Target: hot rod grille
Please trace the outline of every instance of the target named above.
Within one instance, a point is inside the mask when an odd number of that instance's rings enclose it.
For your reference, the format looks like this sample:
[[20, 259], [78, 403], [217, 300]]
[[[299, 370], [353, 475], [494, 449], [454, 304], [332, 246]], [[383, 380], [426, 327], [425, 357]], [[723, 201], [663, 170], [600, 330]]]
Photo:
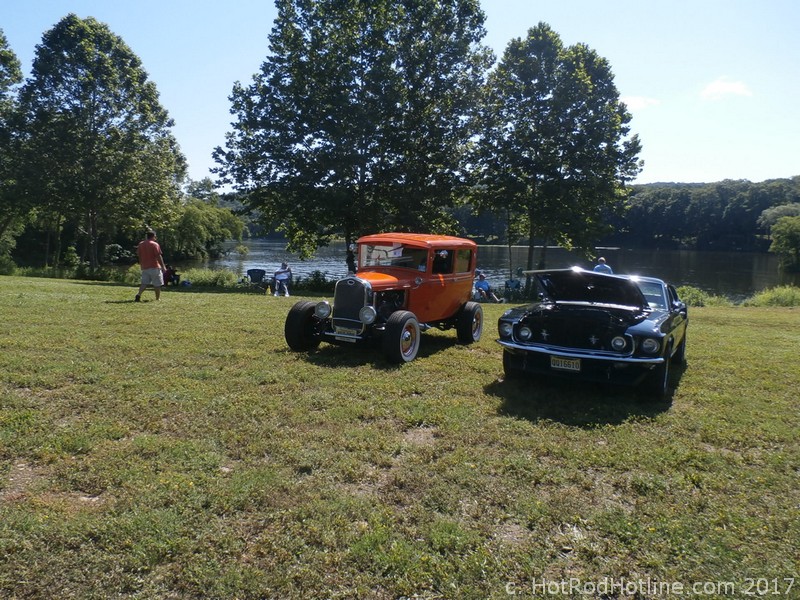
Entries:
[[338, 327], [361, 330], [363, 326], [359, 318], [359, 311], [367, 302], [369, 287], [367, 282], [356, 277], [348, 277], [337, 282], [335, 289], [332, 319], [334, 327]]

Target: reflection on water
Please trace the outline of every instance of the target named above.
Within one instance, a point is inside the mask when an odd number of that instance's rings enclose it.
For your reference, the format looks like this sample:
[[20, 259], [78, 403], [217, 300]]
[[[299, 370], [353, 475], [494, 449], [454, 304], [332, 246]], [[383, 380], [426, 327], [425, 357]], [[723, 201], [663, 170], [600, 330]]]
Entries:
[[[800, 275], [779, 273], [777, 256], [760, 253], [702, 252], [682, 250], [633, 250], [617, 248], [602, 249], [603, 255], [616, 273], [647, 275], [663, 278], [677, 285], [690, 285], [712, 293], [740, 300], [766, 288], [787, 284], [800, 285]], [[250, 252], [242, 257], [234, 251], [235, 243], [227, 244], [228, 254], [220, 259], [181, 267], [202, 266], [217, 269], [227, 269], [242, 275], [250, 268], [263, 268], [270, 274], [284, 261], [289, 263], [295, 276], [306, 277], [314, 271], [320, 271], [329, 279], [336, 279], [347, 275], [345, 244], [337, 243], [321, 248], [313, 259], [302, 261], [295, 255], [286, 251], [283, 243], [259, 239], [251, 239], [244, 242]], [[509, 273], [526, 264], [528, 248], [521, 246], [512, 247], [509, 266], [509, 249], [505, 246], [480, 246], [478, 252], [478, 268], [485, 272], [492, 285], [501, 286], [509, 277]], [[547, 268], [561, 268], [576, 265], [591, 269], [592, 264], [578, 255], [556, 247], [549, 247], [547, 253]], [[535, 255], [538, 262], [540, 251], [538, 247]]]

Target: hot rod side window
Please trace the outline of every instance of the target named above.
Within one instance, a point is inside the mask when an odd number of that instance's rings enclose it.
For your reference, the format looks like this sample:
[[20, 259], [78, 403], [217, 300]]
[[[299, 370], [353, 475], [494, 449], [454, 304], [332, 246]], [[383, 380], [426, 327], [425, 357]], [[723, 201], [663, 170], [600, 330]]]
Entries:
[[458, 249], [455, 254], [455, 273], [465, 273], [471, 271], [472, 250], [466, 249]]
[[451, 250], [438, 249], [434, 251], [432, 271], [435, 274], [448, 274], [453, 272], [453, 258], [454, 252]]

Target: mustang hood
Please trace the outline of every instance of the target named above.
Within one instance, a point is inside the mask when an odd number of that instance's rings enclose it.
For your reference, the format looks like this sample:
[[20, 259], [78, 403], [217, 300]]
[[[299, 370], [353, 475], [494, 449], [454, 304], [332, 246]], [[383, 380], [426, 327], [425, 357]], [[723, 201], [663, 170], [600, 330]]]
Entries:
[[643, 311], [649, 306], [637, 284], [628, 277], [603, 274], [577, 269], [562, 269], [556, 270], [531, 271], [527, 273], [535, 276], [543, 292], [544, 300], [560, 304], [585, 304], [593, 306], [628, 308]]

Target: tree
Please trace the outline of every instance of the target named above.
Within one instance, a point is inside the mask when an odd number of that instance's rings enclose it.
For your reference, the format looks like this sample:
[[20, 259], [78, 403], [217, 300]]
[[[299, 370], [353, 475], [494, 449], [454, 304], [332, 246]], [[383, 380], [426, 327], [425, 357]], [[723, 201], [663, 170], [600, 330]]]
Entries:
[[786, 216], [778, 219], [771, 229], [773, 240], [769, 250], [777, 254], [781, 257], [781, 264], [784, 269], [789, 270], [800, 270], [800, 216]]
[[[475, 156], [479, 203], [526, 225], [529, 239], [528, 267], [533, 268], [534, 238], [557, 242], [564, 247], [588, 249], [606, 232], [609, 218], [622, 210], [626, 193], [625, 183], [640, 171], [638, 136], [628, 137], [631, 117], [618, 95], [609, 63], [583, 43], [565, 48], [559, 36], [544, 22], [529, 30], [526, 39], [515, 39], [510, 42], [499, 64], [489, 76], [482, 115], [482, 136], [477, 144]], [[544, 253], [539, 265], [544, 267]]]
[[164, 251], [174, 258], [179, 257], [205, 258], [217, 256], [221, 253], [222, 242], [231, 239], [241, 240], [244, 227], [242, 219], [233, 214], [231, 210], [198, 198], [189, 198], [187, 202], [178, 209], [173, 219], [162, 227], [158, 235], [163, 242]]
[[465, 147], [472, 133], [469, 119], [492, 54], [478, 44], [483, 35], [484, 16], [476, 0], [278, 0], [278, 17], [270, 38], [270, 54], [250, 86], [235, 85], [231, 99], [237, 121], [227, 139], [227, 150], [217, 149], [215, 153], [223, 179], [247, 194], [249, 204], [287, 233], [291, 248], [306, 256], [336, 235], [343, 235], [348, 244], [362, 233], [391, 228], [430, 231], [450, 227], [446, 210], [451, 205], [464, 168]]
[[37, 203], [41, 216], [46, 217], [57, 242], [65, 222], [75, 222], [86, 242], [84, 254], [93, 270], [97, 265], [100, 238], [121, 229], [131, 231], [158, 220], [164, 208], [177, 203], [185, 170], [185, 161], [170, 130], [173, 124], [166, 111], [159, 103], [156, 87], [148, 78], [139, 59], [124, 42], [105, 25], [92, 18], [81, 19], [71, 13], [44, 35], [42, 43], [37, 47], [31, 78], [21, 90], [21, 105], [25, 118], [23, 191]]
[[4, 32], [0, 28], [0, 257], [9, 250], [12, 240], [7, 234], [23, 214], [27, 213], [26, 207], [22, 206], [14, 192], [16, 180], [16, 161], [18, 154], [14, 147], [18, 134], [16, 125], [14, 121], [17, 109], [15, 94], [15, 88], [23, 80], [20, 63], [14, 52], [9, 47]]
[[800, 216], [800, 203], [796, 202], [792, 203], [779, 205], [763, 210], [757, 221], [758, 225], [763, 228], [769, 230], [775, 225], [780, 218], [788, 216]]

